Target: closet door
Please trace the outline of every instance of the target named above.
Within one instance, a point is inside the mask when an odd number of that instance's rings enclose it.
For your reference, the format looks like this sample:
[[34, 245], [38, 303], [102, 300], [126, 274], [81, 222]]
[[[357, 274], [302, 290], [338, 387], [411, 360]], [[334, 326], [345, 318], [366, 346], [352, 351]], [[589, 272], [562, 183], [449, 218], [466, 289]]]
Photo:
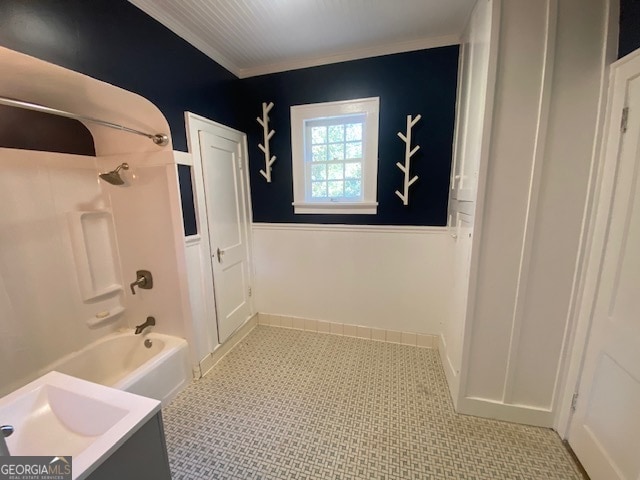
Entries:
[[243, 136], [239, 133], [227, 132], [222, 135], [201, 131], [199, 134], [205, 194], [216, 309], [217, 325], [220, 344], [224, 342], [228, 337], [244, 323], [251, 314], [248, 235], [248, 224], [246, 204], [248, 200], [244, 180]]
[[614, 86], [615, 91], [601, 194], [594, 235], [603, 235], [605, 248], [602, 255], [591, 256], [589, 267], [599, 279], [599, 287], [593, 304], [591, 329], [580, 380], [575, 413], [571, 421], [569, 443], [593, 480], [640, 480], [640, 219], [640, 55], [635, 60], [625, 65]]

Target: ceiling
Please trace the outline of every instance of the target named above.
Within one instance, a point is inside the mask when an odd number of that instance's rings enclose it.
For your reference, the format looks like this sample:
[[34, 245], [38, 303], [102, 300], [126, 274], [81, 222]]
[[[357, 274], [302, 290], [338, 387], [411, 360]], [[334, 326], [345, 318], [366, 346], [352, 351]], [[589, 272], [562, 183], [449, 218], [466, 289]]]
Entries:
[[458, 43], [459, 39], [476, 0], [190, 0], [186, 1], [164, 0], [129, 0], [135, 5], [240, 78], [318, 65]]

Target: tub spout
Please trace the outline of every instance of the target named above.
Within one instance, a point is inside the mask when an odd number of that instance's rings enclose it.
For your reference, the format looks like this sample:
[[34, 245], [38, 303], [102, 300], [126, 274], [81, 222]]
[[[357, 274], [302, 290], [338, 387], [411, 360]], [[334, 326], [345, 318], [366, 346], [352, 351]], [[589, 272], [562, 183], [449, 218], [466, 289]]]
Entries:
[[145, 328], [156, 325], [155, 317], [149, 316], [144, 323], [135, 327], [135, 334], [141, 334]]

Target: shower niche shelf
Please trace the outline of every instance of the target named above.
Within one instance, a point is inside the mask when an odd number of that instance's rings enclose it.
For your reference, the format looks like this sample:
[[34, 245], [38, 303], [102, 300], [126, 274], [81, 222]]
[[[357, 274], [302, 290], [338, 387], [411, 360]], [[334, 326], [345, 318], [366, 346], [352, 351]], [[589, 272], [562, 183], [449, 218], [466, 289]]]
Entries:
[[94, 317], [88, 319], [86, 322], [89, 327], [97, 327], [114, 320], [120, 316], [125, 310], [125, 308], [121, 306], [116, 307], [111, 309], [96, 313]]
[[116, 247], [112, 215], [109, 210], [96, 210], [94, 211], [75, 211], [67, 213], [71, 240], [79, 285], [83, 300], [87, 303], [109, 298], [121, 292], [123, 287], [119, 280], [116, 258]]

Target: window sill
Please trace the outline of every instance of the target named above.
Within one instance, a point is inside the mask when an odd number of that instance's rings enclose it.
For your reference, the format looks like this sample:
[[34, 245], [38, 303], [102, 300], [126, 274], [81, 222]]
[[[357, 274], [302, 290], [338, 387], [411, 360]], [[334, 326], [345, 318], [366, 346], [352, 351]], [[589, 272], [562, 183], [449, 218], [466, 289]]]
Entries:
[[294, 214], [376, 214], [378, 202], [355, 202], [351, 203], [345, 202], [293, 202], [294, 210]]

